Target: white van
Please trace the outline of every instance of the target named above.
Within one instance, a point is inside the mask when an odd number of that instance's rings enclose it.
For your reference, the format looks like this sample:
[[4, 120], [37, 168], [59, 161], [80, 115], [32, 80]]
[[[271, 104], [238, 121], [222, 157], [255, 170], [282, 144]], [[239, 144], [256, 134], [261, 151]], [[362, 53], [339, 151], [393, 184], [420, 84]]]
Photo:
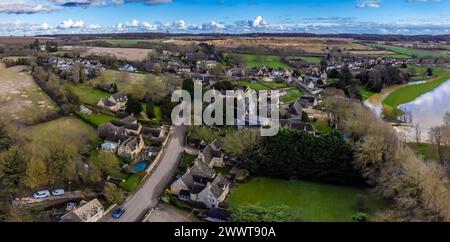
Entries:
[[65, 194], [65, 190], [63, 189], [56, 189], [51, 191], [51, 195], [56, 196], [61, 196]]
[[47, 190], [42, 190], [44, 191], [39, 191], [33, 194], [33, 197], [36, 199], [40, 199], [48, 197], [51, 195], [49, 191]]

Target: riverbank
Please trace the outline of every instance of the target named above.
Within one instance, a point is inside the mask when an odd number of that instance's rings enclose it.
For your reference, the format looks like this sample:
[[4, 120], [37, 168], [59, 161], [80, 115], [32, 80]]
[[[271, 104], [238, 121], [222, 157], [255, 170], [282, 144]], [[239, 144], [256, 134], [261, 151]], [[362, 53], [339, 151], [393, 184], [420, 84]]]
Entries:
[[450, 79], [450, 70], [445, 68], [435, 68], [435, 73], [437, 73], [437, 77], [430, 80], [425, 83], [421, 84], [405, 86], [393, 92], [384, 99], [383, 104], [395, 110], [398, 110], [398, 106], [402, 104], [408, 103], [414, 100], [424, 94], [433, 90], [441, 85], [445, 82]]

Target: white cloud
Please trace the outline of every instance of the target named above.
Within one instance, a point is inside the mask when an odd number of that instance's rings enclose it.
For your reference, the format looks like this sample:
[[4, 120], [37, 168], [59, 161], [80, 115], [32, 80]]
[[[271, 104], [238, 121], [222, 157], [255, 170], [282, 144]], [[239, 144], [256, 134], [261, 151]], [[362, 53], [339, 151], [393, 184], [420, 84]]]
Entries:
[[81, 20], [74, 21], [71, 19], [67, 19], [69, 20], [65, 20], [58, 25], [57, 28], [62, 29], [79, 28], [83, 28], [84, 26], [84, 22]]
[[359, 8], [380, 8], [381, 6], [380, 1], [378, 0], [360, 0], [357, 4], [356, 6]]
[[184, 20], [179, 20], [175, 21], [172, 25], [178, 29], [186, 29], [187, 27], [187, 25]]
[[35, 5], [35, 4], [14, 3], [13, 3], [0, 3], [0, 13], [15, 14], [29, 14], [54, 11], [62, 9], [61, 7], [57, 6], [43, 5], [39, 4]]
[[267, 27], [268, 24], [267, 23], [263, 18], [262, 16], [258, 16], [253, 20], [252, 25], [252, 27], [257, 28]]

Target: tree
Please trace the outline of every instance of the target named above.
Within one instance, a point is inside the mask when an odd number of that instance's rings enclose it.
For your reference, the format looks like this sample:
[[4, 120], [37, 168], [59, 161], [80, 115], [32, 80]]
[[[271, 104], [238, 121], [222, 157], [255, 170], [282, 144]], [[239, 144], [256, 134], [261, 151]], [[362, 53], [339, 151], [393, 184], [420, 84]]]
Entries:
[[369, 216], [365, 213], [359, 213], [353, 216], [352, 217], [352, 221], [355, 222], [369, 222]]
[[1, 124], [0, 125], [0, 152], [3, 151], [8, 150], [11, 146], [13, 144], [13, 140], [8, 133], [6, 126], [7, 125]]
[[426, 72], [428, 76], [433, 76], [433, 69], [429, 67], [429, 69], [428, 67]]
[[415, 126], [414, 124], [415, 136], [416, 144], [419, 144], [421, 140], [421, 129], [419, 124], [418, 122]]
[[35, 189], [47, 184], [48, 182], [46, 165], [44, 161], [40, 159], [32, 159], [28, 162], [27, 166], [24, 180], [24, 184], [31, 189]]
[[154, 107], [153, 101], [152, 101], [151, 97], [148, 97], [146, 101], [146, 113], [148, 117], [149, 118], [151, 119], [155, 118]]
[[362, 178], [358, 171], [354, 168], [353, 163], [354, 152], [351, 146], [345, 142], [340, 134], [335, 132], [325, 135], [315, 136], [304, 131], [293, 130], [289, 129], [281, 129], [277, 135], [272, 137], [263, 137], [258, 144], [244, 151], [243, 166], [255, 175], [259, 175], [283, 178], [287, 179], [294, 177], [319, 180], [327, 182], [340, 183], [362, 183]]
[[444, 149], [443, 142], [443, 128], [441, 127], [435, 127], [430, 129], [429, 134], [431, 142], [436, 145], [440, 162], [442, 164], [444, 163], [443, 150]]
[[188, 91], [191, 96], [192, 99], [194, 96], [194, 83], [192, 79], [186, 79], [184, 80], [183, 81], [182, 86], [182, 90]]
[[232, 221], [237, 222], [292, 222], [301, 221], [300, 216], [292, 214], [289, 210], [289, 207], [285, 206], [276, 206], [267, 208], [256, 205], [246, 205], [233, 210]]
[[311, 121], [309, 119], [308, 113], [307, 113], [303, 111], [302, 110], [301, 121], [304, 122], [306, 123]]
[[0, 158], [0, 181], [4, 188], [3, 190], [8, 194], [11, 194], [17, 191], [22, 184], [24, 175], [25, 175], [27, 163], [27, 158], [23, 152], [18, 146], [15, 146], [10, 149], [2, 154]]
[[125, 196], [123, 191], [115, 185], [111, 183], [107, 183], [104, 187], [104, 193], [106, 198], [109, 203], [114, 204], [120, 204], [123, 200]]
[[132, 114], [139, 115], [143, 110], [141, 103], [139, 102], [134, 98], [130, 95], [128, 95], [128, 100], [126, 104], [126, 108], [125, 111], [130, 114]]

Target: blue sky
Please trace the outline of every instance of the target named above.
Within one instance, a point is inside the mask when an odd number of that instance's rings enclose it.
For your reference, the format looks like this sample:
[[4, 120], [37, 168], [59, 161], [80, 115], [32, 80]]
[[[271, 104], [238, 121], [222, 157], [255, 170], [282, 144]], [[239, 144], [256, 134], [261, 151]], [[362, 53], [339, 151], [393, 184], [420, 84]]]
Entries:
[[450, 0], [0, 0], [0, 34], [23, 35], [21, 34], [100, 32], [162, 31], [179, 32], [227, 32], [231, 33], [244, 32], [302, 32], [325, 33], [388, 33], [411, 34], [450, 34]]

